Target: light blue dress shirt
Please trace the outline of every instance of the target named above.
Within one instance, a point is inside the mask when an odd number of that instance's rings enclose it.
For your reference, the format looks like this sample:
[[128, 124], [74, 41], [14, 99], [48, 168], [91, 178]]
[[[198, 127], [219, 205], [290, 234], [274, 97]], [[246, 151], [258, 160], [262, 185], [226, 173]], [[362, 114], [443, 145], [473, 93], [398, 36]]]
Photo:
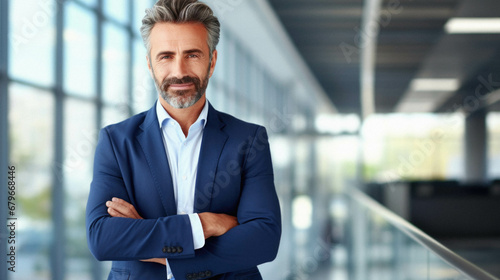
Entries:
[[[197, 120], [190, 126], [187, 137], [183, 133], [179, 123], [170, 116], [158, 100], [156, 105], [156, 109], [159, 125], [162, 132], [163, 140], [171, 174], [178, 215], [187, 214], [190, 219], [195, 250], [204, 247], [205, 241], [202, 225], [198, 215], [194, 213], [194, 203], [195, 185], [197, 172], [198, 162], [201, 146], [203, 131], [207, 121], [208, 111], [208, 102], [207, 100]], [[174, 279], [167, 258], [167, 279]]]

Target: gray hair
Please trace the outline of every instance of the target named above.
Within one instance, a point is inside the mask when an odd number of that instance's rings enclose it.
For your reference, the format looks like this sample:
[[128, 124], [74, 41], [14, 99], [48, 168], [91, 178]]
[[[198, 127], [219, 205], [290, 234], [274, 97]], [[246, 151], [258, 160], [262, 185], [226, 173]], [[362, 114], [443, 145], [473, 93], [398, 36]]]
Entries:
[[208, 32], [208, 37], [207, 41], [210, 52], [210, 59], [212, 58], [212, 54], [218, 44], [220, 36], [220, 22], [214, 15], [210, 7], [204, 3], [194, 0], [158, 0], [156, 4], [151, 8], [146, 10], [146, 14], [142, 20], [141, 35], [149, 56], [151, 51], [150, 34], [155, 24], [161, 22], [184, 23], [194, 22], [203, 24]]

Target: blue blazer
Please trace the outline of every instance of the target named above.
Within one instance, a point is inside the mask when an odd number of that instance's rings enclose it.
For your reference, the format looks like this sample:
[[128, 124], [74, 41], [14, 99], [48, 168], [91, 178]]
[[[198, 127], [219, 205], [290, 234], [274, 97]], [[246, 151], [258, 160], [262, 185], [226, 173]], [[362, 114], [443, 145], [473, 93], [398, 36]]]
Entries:
[[[201, 147], [195, 189], [195, 212], [225, 213], [237, 217], [239, 225], [221, 236], [208, 238], [203, 248], [194, 251], [190, 222], [187, 215], [177, 215], [172, 182], [169, 166], [154, 106], [148, 111], [134, 116], [120, 123], [103, 128], [100, 133], [94, 160], [94, 172], [86, 212], [86, 224], [89, 249], [98, 260], [113, 260], [112, 268], [108, 279], [166, 279], [166, 269], [163, 265], [138, 261], [150, 258], [168, 258], [175, 279], [262, 279], [256, 265], [273, 260], [277, 254], [281, 232], [280, 207], [275, 189], [269, 144], [265, 128], [244, 122], [226, 114], [217, 111], [210, 105]], [[104, 203], [113, 197], [119, 197], [133, 204], [144, 220], [110, 217]]]

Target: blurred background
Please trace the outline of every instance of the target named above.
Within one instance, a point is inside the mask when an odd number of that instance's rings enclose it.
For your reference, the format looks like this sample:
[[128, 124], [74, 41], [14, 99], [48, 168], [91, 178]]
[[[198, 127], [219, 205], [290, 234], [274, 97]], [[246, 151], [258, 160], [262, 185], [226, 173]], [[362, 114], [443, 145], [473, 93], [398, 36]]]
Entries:
[[[470, 274], [500, 276], [500, 40], [500, 1], [491, 0], [207, 0], [222, 23], [218, 62], [206, 95], [215, 108], [245, 120], [266, 126], [270, 137], [276, 185], [282, 207], [283, 235], [277, 260], [260, 267], [265, 279], [474, 279]], [[16, 167], [16, 272], [7, 271], [7, 227], [0, 228], [0, 279], [72, 279], [85, 280], [106, 279], [111, 263], [95, 261], [87, 247], [85, 233], [85, 207], [92, 175], [93, 157], [99, 129], [150, 108], [157, 98], [147, 67], [144, 48], [139, 33], [143, 12], [156, 1], [149, 0], [0, 0], [0, 183], [6, 186], [8, 165]], [[0, 196], [0, 219], [5, 222], [8, 216], [7, 193], [3, 187]], [[452, 257], [443, 257], [443, 251], [425, 245], [430, 239], [450, 248]], [[411, 234], [414, 225], [424, 233], [417, 238]], [[461, 256], [471, 262], [455, 261]]]

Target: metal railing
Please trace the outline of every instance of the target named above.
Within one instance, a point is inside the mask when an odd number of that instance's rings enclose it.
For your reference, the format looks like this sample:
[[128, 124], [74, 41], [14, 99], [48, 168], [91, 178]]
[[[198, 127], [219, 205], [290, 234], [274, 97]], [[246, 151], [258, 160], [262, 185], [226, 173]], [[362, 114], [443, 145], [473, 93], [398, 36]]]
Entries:
[[[411, 239], [427, 249], [428, 252], [436, 256], [451, 267], [455, 271], [470, 279], [487, 280], [500, 280], [486, 272], [458, 255], [434, 239], [399, 216], [395, 214], [356, 188], [354, 188], [348, 194], [352, 201], [361, 206], [364, 214], [360, 216], [358, 211], [354, 211], [358, 213], [353, 213], [353, 224], [355, 224], [353, 231], [354, 238], [353, 251], [359, 256], [368, 256], [367, 250], [363, 244], [358, 244], [361, 236], [361, 243], [363, 242], [363, 236], [370, 233], [369, 228], [360, 224], [364, 220], [363, 215], [374, 215], [381, 218], [386, 222]], [[363, 271], [354, 278], [361, 279], [367, 279], [368, 275], [367, 271]], [[358, 264], [363, 261], [358, 259]], [[358, 225], [356, 229], [356, 222]], [[425, 277], [429, 279], [432, 277]], [[364, 269], [366, 270], [366, 264]]]

